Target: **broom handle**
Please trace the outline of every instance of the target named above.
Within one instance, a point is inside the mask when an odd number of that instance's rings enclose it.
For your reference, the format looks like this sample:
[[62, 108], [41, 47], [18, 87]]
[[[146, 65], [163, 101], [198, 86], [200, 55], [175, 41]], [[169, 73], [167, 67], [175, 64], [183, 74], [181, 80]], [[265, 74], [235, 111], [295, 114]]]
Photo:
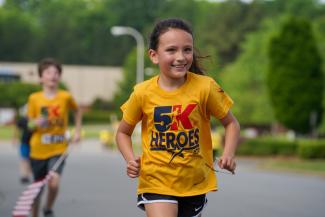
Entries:
[[56, 171], [62, 163], [68, 156], [71, 150], [72, 149], [68, 146], [66, 150], [65, 151], [55, 163], [51, 169], [51, 171]]
[[70, 142], [71, 144], [71, 136], [69, 131], [66, 131], [65, 134], [66, 139], [67, 143], [67, 149], [65, 151], [55, 163], [51, 169], [51, 171], [56, 171], [62, 163], [68, 156], [71, 151]]

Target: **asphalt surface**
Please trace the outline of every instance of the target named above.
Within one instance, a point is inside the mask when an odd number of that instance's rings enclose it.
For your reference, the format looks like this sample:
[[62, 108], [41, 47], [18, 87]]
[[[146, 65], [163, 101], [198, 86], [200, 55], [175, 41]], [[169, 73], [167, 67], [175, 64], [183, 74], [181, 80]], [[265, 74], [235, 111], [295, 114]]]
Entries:
[[[203, 216], [242, 217], [325, 217], [325, 178], [291, 173], [264, 171], [256, 168], [257, 161], [239, 159], [236, 175], [218, 174], [220, 191], [208, 194], [208, 205], [203, 212]], [[56, 217], [101, 217], [105, 216], [126, 217], [136, 217], [145, 216], [143, 211], [136, 207], [136, 179], [131, 180], [125, 174], [125, 164], [118, 152], [104, 149], [96, 140], [86, 140], [73, 150], [68, 159], [63, 175], [60, 192], [55, 207]], [[21, 192], [27, 187], [19, 184], [17, 149], [5, 142], [0, 142], [0, 217], [10, 217], [12, 209]]]

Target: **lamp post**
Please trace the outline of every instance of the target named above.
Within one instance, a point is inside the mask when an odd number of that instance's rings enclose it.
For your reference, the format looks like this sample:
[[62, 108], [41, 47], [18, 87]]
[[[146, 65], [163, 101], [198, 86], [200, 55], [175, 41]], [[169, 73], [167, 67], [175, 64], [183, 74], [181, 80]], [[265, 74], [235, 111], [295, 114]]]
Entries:
[[131, 27], [119, 26], [113, 26], [111, 29], [111, 31], [112, 35], [116, 36], [125, 35], [130, 35], [134, 37], [137, 43], [137, 63], [136, 78], [136, 82], [138, 83], [143, 81], [144, 79], [144, 40], [141, 34], [135, 29]]

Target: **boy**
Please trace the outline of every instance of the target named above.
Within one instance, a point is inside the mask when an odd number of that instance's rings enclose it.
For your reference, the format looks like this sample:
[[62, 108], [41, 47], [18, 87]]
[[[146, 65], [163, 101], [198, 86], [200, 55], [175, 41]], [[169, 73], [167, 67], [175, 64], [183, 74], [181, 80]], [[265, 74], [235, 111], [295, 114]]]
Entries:
[[[50, 58], [45, 58], [38, 65], [38, 73], [40, 78], [40, 82], [42, 87], [42, 91], [31, 94], [28, 101], [28, 109], [29, 127], [34, 129], [30, 142], [31, 150], [30, 156], [31, 160], [31, 164], [34, 180], [39, 180], [45, 177], [49, 171], [53, 166], [58, 158], [64, 153], [67, 148], [67, 142], [65, 136], [65, 132], [67, 128], [68, 118], [68, 113], [71, 108], [75, 114], [75, 131], [72, 142], [77, 142], [80, 140], [81, 118], [81, 112], [69, 92], [57, 89], [61, 77], [62, 67], [60, 63], [54, 59]], [[61, 164], [61, 165], [53, 175], [48, 184], [48, 193], [46, 203], [43, 209], [43, 213], [45, 217], [53, 217], [54, 215], [52, 209], [58, 193], [60, 177], [63, 169], [64, 163]], [[40, 200], [40, 195], [34, 203], [32, 212], [34, 217], [38, 217], [38, 212]]]

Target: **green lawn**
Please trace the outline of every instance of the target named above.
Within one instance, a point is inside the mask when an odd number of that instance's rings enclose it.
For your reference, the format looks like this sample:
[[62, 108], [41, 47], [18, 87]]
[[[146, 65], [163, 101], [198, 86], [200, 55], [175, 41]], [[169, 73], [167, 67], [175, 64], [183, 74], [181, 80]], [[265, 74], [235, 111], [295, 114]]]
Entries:
[[279, 159], [277, 158], [275, 159], [269, 159], [264, 162], [266, 163], [263, 163], [262, 167], [266, 169], [278, 170], [295, 172], [308, 173], [318, 175], [325, 176], [325, 161], [324, 159], [318, 160], [304, 160], [296, 158]]
[[13, 138], [14, 128], [13, 126], [0, 126], [0, 140], [11, 140]]
[[[288, 171], [297, 172], [308, 173], [325, 176], [325, 160], [303, 160], [296, 158], [273, 158], [271, 159], [267, 158], [263, 160], [262, 168], [276, 170]], [[92, 138], [99, 139], [99, 134], [101, 130], [108, 130], [110, 126], [106, 125], [83, 125], [83, 133], [85, 139]], [[0, 140], [11, 140], [13, 136], [13, 132], [14, 128], [13, 126], [0, 126]], [[138, 153], [142, 152], [140, 146], [135, 145], [135, 151]]]
[[82, 126], [83, 134], [84, 138], [95, 138], [99, 139], [99, 134], [101, 130], [107, 130], [109, 129], [109, 125], [107, 124], [103, 125], [105, 124], [99, 124], [97, 125], [84, 125]]
[[[102, 130], [106, 130], [108, 129], [108, 125], [85, 125], [81, 128], [83, 129], [84, 138], [99, 138], [99, 132]], [[11, 140], [13, 137], [14, 126], [0, 126], [0, 140]]]

